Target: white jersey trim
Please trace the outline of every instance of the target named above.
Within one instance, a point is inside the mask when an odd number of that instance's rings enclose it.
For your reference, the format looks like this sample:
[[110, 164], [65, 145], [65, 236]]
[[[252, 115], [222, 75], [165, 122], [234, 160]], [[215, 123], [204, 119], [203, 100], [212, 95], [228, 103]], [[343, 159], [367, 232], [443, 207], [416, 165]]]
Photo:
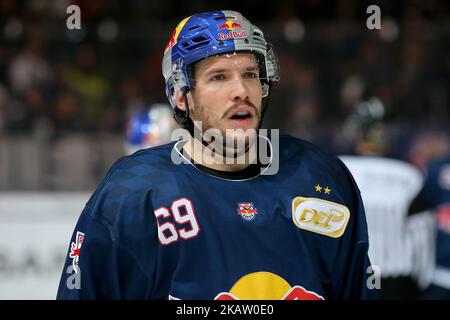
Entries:
[[240, 182], [243, 181], [248, 181], [257, 178], [270, 168], [273, 158], [273, 149], [271, 141], [266, 137], [264, 136], [258, 136], [264, 138], [268, 142], [270, 150], [270, 161], [268, 166], [266, 166], [264, 170], [259, 174], [253, 177], [244, 179], [229, 179], [215, 176], [203, 171], [198, 168], [188, 159], [180, 152], [178, 147], [180, 143], [184, 143], [188, 141], [187, 139], [178, 141], [174, 146], [174, 147], [176, 151], [184, 160], [198, 171], [211, 177], [216, 178], [221, 180], [232, 181]]

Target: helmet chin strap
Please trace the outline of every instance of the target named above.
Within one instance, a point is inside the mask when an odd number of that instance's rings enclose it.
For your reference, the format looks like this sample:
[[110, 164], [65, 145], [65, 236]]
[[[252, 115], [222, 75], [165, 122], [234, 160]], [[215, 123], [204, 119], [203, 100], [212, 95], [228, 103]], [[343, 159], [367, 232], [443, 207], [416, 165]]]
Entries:
[[269, 105], [270, 96], [271, 92], [271, 88], [272, 84], [270, 83], [267, 85], [269, 86], [268, 91], [267, 97], [263, 98], [262, 105], [261, 117], [259, 125], [257, 129], [261, 129], [261, 128], [263, 121], [265, 113]]
[[199, 132], [199, 130], [194, 124], [191, 118], [190, 117], [190, 108], [187, 96], [188, 90], [184, 91], [183, 92], [183, 99], [185, 106], [186, 111], [182, 111], [177, 107], [174, 108], [174, 115], [173, 115], [176, 122], [183, 128], [188, 131], [190, 135], [194, 138], [196, 138], [200, 137], [199, 141], [202, 142], [203, 145], [207, 147], [209, 144], [205, 141], [203, 139], [201, 132]]

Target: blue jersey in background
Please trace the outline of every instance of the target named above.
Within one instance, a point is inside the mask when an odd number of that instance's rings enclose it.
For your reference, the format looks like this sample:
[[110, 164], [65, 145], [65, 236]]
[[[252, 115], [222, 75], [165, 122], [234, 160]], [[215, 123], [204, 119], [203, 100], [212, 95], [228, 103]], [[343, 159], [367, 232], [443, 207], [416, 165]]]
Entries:
[[424, 298], [437, 299], [450, 299], [450, 155], [434, 161], [427, 166], [427, 175], [425, 185], [415, 201], [412, 211], [417, 212], [428, 209], [434, 213], [436, 218], [436, 264], [432, 281], [432, 285], [424, 292]]

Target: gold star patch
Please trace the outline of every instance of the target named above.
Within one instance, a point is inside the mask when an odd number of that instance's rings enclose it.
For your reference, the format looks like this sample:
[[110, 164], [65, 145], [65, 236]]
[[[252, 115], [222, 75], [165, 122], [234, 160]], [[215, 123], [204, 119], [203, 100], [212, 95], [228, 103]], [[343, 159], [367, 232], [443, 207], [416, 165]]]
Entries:
[[315, 191], [317, 192], [321, 192], [322, 188], [319, 184], [315, 186]]
[[330, 190], [327, 186], [324, 190], [325, 194], [330, 194], [331, 190], [331, 188]]

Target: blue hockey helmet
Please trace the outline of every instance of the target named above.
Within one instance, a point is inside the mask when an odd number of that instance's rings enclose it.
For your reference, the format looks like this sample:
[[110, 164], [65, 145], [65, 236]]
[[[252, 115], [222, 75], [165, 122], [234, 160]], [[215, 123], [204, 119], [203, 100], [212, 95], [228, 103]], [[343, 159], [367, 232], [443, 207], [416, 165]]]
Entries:
[[177, 110], [175, 91], [180, 90], [184, 95], [194, 87], [194, 80], [191, 75], [190, 65], [208, 57], [231, 52], [252, 52], [256, 57], [260, 67], [260, 74], [262, 86], [262, 96], [267, 98], [271, 82], [279, 80], [279, 66], [276, 54], [272, 46], [266, 42], [263, 32], [239, 13], [234, 11], [225, 10], [195, 14], [181, 21], [173, 32], [170, 40], [165, 49], [162, 65], [162, 70], [166, 85], [166, 94], [173, 108]]

